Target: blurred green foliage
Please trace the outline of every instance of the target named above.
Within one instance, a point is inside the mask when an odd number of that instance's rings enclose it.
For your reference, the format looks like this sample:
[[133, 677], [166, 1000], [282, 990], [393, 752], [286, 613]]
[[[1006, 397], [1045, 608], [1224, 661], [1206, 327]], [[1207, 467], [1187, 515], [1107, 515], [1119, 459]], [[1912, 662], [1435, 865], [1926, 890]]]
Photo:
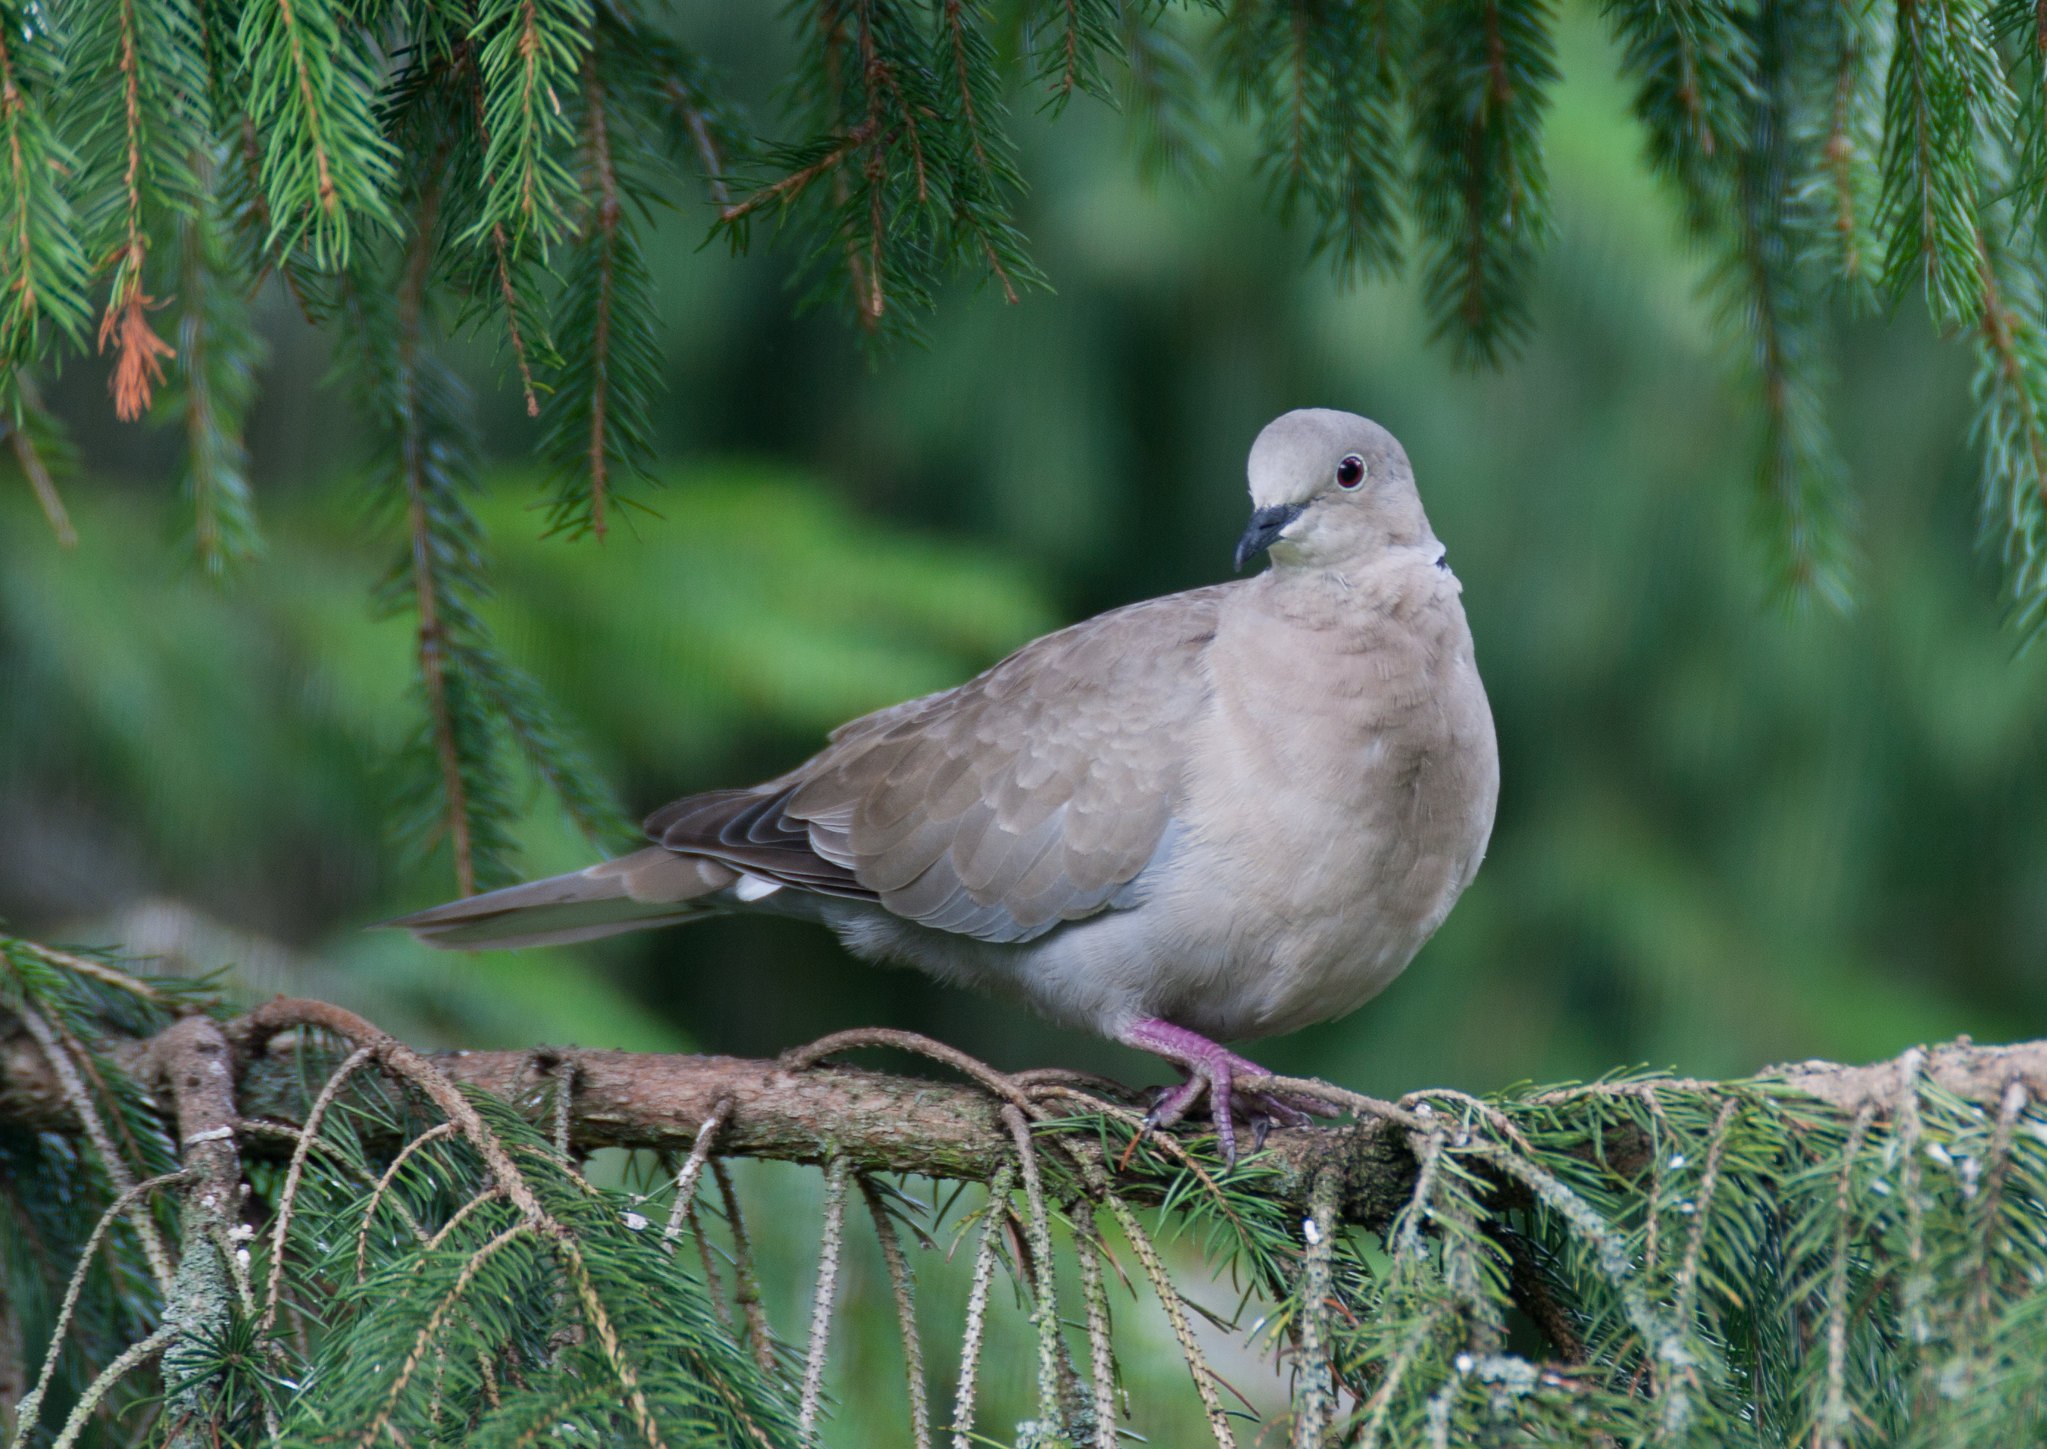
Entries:
[[[1571, 25], [1549, 134], [1559, 236], [1527, 356], [1496, 374], [1460, 374], [1425, 344], [1427, 321], [1407, 290], [1342, 291], [1304, 264], [1308, 240], [1261, 219], [1239, 154], [1204, 181], [1140, 181], [1115, 123], [1096, 109], [1026, 126], [1031, 230], [1062, 292], [1007, 307], [995, 293], [943, 297], [928, 346], [872, 360], [831, 320], [790, 317], [780, 262], [692, 249], [695, 219], [674, 218], [656, 259], [669, 396], [656, 441], [677, 463], [652, 507], [601, 546], [545, 538], [524, 466], [537, 431], [483, 355], [469, 357], [491, 451], [506, 461], [482, 506], [499, 570], [491, 627], [554, 696], [632, 808], [787, 767], [842, 717], [954, 681], [1061, 619], [1221, 576], [1243, 506], [1240, 457], [1258, 425], [1287, 406], [1324, 403], [1368, 411], [1404, 437], [1466, 592], [1506, 755], [1501, 825], [1481, 880], [1412, 973], [1361, 1015], [1271, 1046], [1274, 1061], [1374, 1088], [1564, 1076], [1642, 1060], [1713, 1074], [1799, 1054], [1870, 1056], [1959, 1029], [1990, 1037], [2034, 1032], [2047, 1005], [2046, 663], [1999, 626], [1995, 566], [1973, 554], [1965, 375], [1917, 316], [1847, 326], [1837, 415], [1865, 500], [1858, 526], [1866, 602], [1851, 616], [1774, 610], [1742, 488], [1755, 422], [1727, 399], [1692, 257], [1622, 121], [1627, 103], [1596, 30]], [[92, 479], [69, 490], [83, 543], [59, 550], [17, 482], [6, 488], [0, 583], [0, 911], [38, 932], [106, 917], [138, 895], [169, 895], [398, 989], [448, 1036], [472, 1023], [431, 1001], [491, 1003], [491, 1036], [520, 1034], [489, 982], [534, 978], [542, 1031], [595, 1041], [641, 1010], [713, 1048], [769, 1052], [811, 1033], [873, 1019], [934, 1030], [1011, 1065], [1049, 1058], [1129, 1069], [1136, 1060], [919, 981], [849, 964], [821, 934], [791, 922], [729, 921], [581, 952], [449, 964], [358, 928], [446, 892], [445, 866], [404, 864], [384, 841], [387, 750], [406, 726], [407, 623], [373, 623], [363, 597], [381, 554], [358, 518], [356, 439], [311, 335], [275, 297], [251, 459], [273, 538], [270, 555], [216, 586], [186, 561], [156, 434], [106, 425], [99, 378], [74, 368], [53, 396], [81, 425]], [[767, 85], [780, 59], [744, 16], [711, 17], [701, 43], [740, 58], [735, 85]], [[588, 849], [535, 792], [520, 844], [531, 871], [573, 866]], [[583, 1022], [538, 982], [607, 980], [614, 1005]]]
[[[2001, 625], [1996, 562], [1976, 551], [1967, 369], [1919, 314], [1836, 325], [1844, 363], [1832, 414], [1860, 495], [1861, 608], [1847, 616], [1772, 606], [1748, 481], [1759, 420], [1733, 402], [1673, 207], [1643, 171], [1606, 45], [1589, 22], [1566, 25], [1548, 143], [1556, 244], [1532, 297], [1529, 348], [1496, 374], [1454, 371], [1408, 289], [1342, 290], [1305, 261], [1310, 239], [1263, 217], [1241, 129], [1216, 136], [1225, 162], [1204, 179], [1140, 180], [1121, 126], [1083, 102], [1057, 128], [1023, 119], [1024, 223], [1059, 291], [1007, 307], [996, 292], [943, 295], [925, 346], [874, 359], [832, 319], [791, 316], [785, 259], [702, 250], [705, 214], [666, 218], [648, 250], [668, 394], [652, 424], [667, 483], [603, 543], [544, 538], [529, 470], [538, 430], [488, 354], [460, 353], [497, 468], [481, 506], [498, 570], [490, 621], [506, 652], [539, 677], [632, 808], [787, 768], [846, 716], [954, 682], [1063, 619], [1223, 576], [1244, 507], [1240, 460], [1258, 426], [1286, 407], [1327, 404], [1371, 413], [1402, 436], [1461, 579], [1502, 739], [1504, 798], [1488, 864], [1440, 936], [1386, 996], [1355, 1016], [1258, 1049], [1271, 1064], [1389, 1093], [1428, 1083], [1483, 1089], [1646, 1062], [1712, 1076], [1797, 1056], [1869, 1058], [1963, 1030], [1987, 1040], [2047, 1031], [2047, 658]], [[1050, 1062], [1142, 1073], [1136, 1057], [920, 980], [851, 963], [816, 929], [769, 919], [720, 922], [577, 950], [452, 960], [361, 928], [449, 892], [445, 862], [408, 865], [388, 846], [385, 759], [409, 723], [410, 624], [372, 621], [366, 594], [384, 559], [360, 518], [358, 441], [318, 340], [278, 292], [262, 303], [270, 354], [248, 439], [270, 549], [220, 584], [193, 566], [170, 491], [170, 441], [108, 419], [102, 373], [76, 365], [48, 390], [83, 445], [87, 475], [66, 492], [81, 544], [60, 549], [18, 478], [0, 478], [0, 917], [43, 939], [113, 938], [133, 901], [168, 897], [283, 948], [284, 972], [323, 970], [322, 991], [427, 1035], [479, 1044], [547, 1039], [767, 1053], [833, 1028], [876, 1022], [927, 1030], [1007, 1067]], [[739, 6], [691, 19], [741, 90], [765, 94], [781, 71], [778, 33]], [[588, 848], [535, 789], [518, 841], [531, 872], [573, 867]], [[880, 1323], [887, 1294], [872, 1273], [853, 1292]]]

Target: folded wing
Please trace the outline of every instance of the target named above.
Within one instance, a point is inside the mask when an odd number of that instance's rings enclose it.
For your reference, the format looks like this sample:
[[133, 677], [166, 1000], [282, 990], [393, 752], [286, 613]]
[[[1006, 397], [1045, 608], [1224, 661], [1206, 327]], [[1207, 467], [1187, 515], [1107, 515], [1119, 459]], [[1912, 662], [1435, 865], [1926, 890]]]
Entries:
[[1203, 656], [1214, 631], [1220, 590], [1205, 589], [1131, 606], [1042, 638], [963, 686], [858, 719], [837, 731], [826, 749], [794, 772], [756, 788], [688, 797], [657, 812], [646, 823], [651, 838], [672, 851], [716, 861], [770, 883], [825, 895], [875, 901], [905, 919], [990, 941], [1022, 941], [1127, 900], [1142, 870], [1168, 844], [1190, 729], [1209, 699]]

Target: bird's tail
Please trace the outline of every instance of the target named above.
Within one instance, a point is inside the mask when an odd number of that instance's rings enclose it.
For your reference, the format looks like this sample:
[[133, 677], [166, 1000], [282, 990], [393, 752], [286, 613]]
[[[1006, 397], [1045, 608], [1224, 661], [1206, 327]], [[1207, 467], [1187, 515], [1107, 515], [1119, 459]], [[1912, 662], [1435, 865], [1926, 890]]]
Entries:
[[473, 896], [382, 923], [411, 931], [417, 939], [435, 947], [470, 950], [565, 944], [701, 918], [717, 912], [723, 904], [712, 897], [737, 881], [738, 873], [713, 861], [687, 856], [656, 846], [570, 873]]

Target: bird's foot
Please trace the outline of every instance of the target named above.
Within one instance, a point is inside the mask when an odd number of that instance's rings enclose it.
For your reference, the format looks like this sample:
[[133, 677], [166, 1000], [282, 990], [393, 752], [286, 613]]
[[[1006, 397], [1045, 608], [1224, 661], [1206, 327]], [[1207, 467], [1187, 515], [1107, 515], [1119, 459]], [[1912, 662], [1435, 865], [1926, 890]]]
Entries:
[[1158, 1019], [1144, 1019], [1122, 1033], [1119, 1040], [1166, 1059], [1186, 1073], [1186, 1081], [1162, 1091], [1144, 1120], [1146, 1129], [1169, 1126], [1183, 1119], [1191, 1108], [1206, 1095], [1225, 1166], [1234, 1166], [1237, 1157], [1236, 1126], [1240, 1117], [1252, 1130], [1255, 1151], [1272, 1126], [1307, 1126], [1314, 1117], [1336, 1115], [1330, 1104], [1308, 1097], [1236, 1089], [1238, 1077], [1271, 1075], [1266, 1069], [1195, 1032]]

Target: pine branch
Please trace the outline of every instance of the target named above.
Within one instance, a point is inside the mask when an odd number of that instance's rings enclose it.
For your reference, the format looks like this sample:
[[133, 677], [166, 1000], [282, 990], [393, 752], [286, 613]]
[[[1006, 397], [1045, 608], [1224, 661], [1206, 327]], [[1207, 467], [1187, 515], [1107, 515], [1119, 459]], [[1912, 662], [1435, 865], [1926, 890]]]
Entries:
[[[1283, 220], [1307, 210], [1314, 218], [1312, 249], [1330, 255], [1339, 277], [1349, 280], [1390, 273], [1400, 261], [1400, 200], [1405, 177], [1402, 108], [1416, 56], [1418, 15], [1407, 0], [1373, 0], [1369, 4], [1327, 5], [1289, 2], [1239, 8], [1230, 17], [1223, 55], [1224, 69], [1240, 106], [1260, 114], [1260, 167]], [[1438, 101], [1454, 107], [1463, 103], [1439, 96]], [[1448, 83], [1448, 67], [1437, 78]]]
[[1557, 80], [1550, 29], [1554, 21], [1545, 0], [1459, 0], [1425, 7], [1413, 83], [1417, 158], [1412, 204], [1425, 246], [1424, 289], [1439, 335], [1447, 336], [1458, 359], [1466, 363], [1491, 363], [1527, 328], [1527, 280], [1549, 228], [1546, 180], [1541, 158], [1540, 129], [1548, 87]]
[[1976, 337], [1979, 360], [1974, 387], [1980, 414], [1978, 429], [1982, 458], [1981, 485], [1984, 532], [2001, 548], [2016, 626], [2031, 640], [2047, 628], [2047, 318], [2043, 318], [2039, 280], [2028, 268], [2010, 265], [1986, 241], [1981, 243], [1980, 279], [1982, 310]]
[[438, 191], [430, 186], [423, 197], [400, 287], [396, 325], [399, 444], [404, 490], [412, 596], [418, 620], [418, 660], [434, 754], [441, 777], [447, 833], [459, 890], [466, 895], [477, 889], [477, 825], [472, 804], [472, 777], [480, 773], [490, 750], [450, 696], [463, 686], [449, 677], [460, 672], [443, 608], [448, 581], [439, 576], [441, 547], [435, 531], [455, 519], [459, 537], [474, 528], [465, 513], [454, 515], [428, 434], [420, 338], [424, 327], [425, 283], [433, 242]]
[[83, 173], [79, 185], [88, 254], [98, 256], [111, 281], [98, 333], [99, 349], [117, 351], [110, 382], [117, 417], [133, 421], [147, 411], [174, 351], [151, 326], [150, 249], [197, 209], [200, 188], [191, 166], [211, 145], [206, 46], [190, 0], [115, 0], [83, 10], [71, 44], [70, 71], [80, 81], [69, 100]]
[[479, 527], [464, 495], [474, 487], [474, 452], [461, 387], [426, 348], [426, 286], [437, 228], [438, 191], [422, 194], [394, 287], [361, 266], [342, 287], [341, 314], [353, 345], [352, 370], [357, 400], [376, 442], [378, 499], [396, 518], [404, 541], [400, 556], [379, 588], [380, 607], [386, 614], [409, 613], [417, 620], [416, 663], [423, 720], [401, 763], [401, 834], [420, 847], [445, 839], [463, 893], [508, 876], [510, 796], [497, 756], [497, 723], [474, 681], [471, 660], [488, 648], [477, 608], [487, 593]]
[[2011, 100], [1982, 15], [1948, 0], [1899, 0], [1894, 54], [1886, 88], [1881, 219], [1890, 236], [1885, 279], [1896, 296], [1918, 279], [1923, 285], [1929, 310], [1942, 322], [1972, 324], [1980, 310], [1974, 238], [1981, 197], [1975, 139], [1980, 130], [2005, 135]]
[[1120, 6], [1116, 0], [1056, 0], [1045, 7], [1047, 14], [1035, 17], [1029, 38], [1038, 79], [1046, 94], [1045, 109], [1056, 115], [1078, 94], [1109, 95], [1105, 66], [1119, 51]]
[[1761, 532], [1778, 554], [1776, 573], [1780, 598], [1791, 602], [1817, 597], [1840, 609], [1850, 602], [1842, 493], [1843, 471], [1826, 423], [1823, 389], [1831, 374], [1822, 322], [1817, 314], [1818, 288], [1806, 274], [1811, 248], [1796, 229], [1811, 218], [1795, 207], [1795, 178], [1805, 169], [1793, 147], [1811, 130], [1799, 124], [1795, 28], [1787, 11], [1773, 10], [1757, 16], [1754, 43], [1757, 71], [1747, 123], [1749, 145], [1738, 154], [1733, 181], [1734, 228], [1732, 248], [1722, 279], [1728, 316], [1740, 319], [1749, 368], [1758, 388], [1764, 426], [1757, 475]]
[[459, 224], [443, 217], [444, 187], [460, 178], [439, 162], [473, 127], [473, 98], [466, 86], [450, 84], [436, 62], [415, 74], [392, 118], [409, 144], [436, 158], [430, 183], [414, 198], [407, 245], [391, 260], [394, 280], [364, 257], [343, 280], [338, 311], [352, 345], [348, 359], [358, 401], [375, 440], [378, 495], [404, 544], [378, 592], [384, 612], [413, 616], [421, 723], [398, 764], [400, 835], [419, 848], [446, 841], [459, 887], [465, 894], [510, 878], [519, 764], [556, 798], [580, 830], [602, 849], [620, 839], [619, 811], [581, 751], [530, 680], [501, 656], [481, 613], [490, 591], [482, 529], [467, 498], [477, 487], [477, 454], [466, 394], [432, 347], [433, 284], [441, 243]]
[[272, 222], [263, 248], [282, 254], [304, 248], [315, 266], [322, 269], [347, 267], [359, 232], [366, 226], [371, 234], [393, 229], [394, 152], [375, 124], [371, 106], [376, 87], [370, 54], [363, 38], [347, 33], [331, 0], [250, 0], [241, 13], [237, 38], [248, 83], [248, 109], [262, 139], [261, 180]]
[[[635, 186], [622, 163], [611, 64], [612, 42], [608, 37], [593, 45], [585, 62], [582, 91], [585, 183], [592, 205], [558, 300], [553, 331], [564, 360], [541, 411], [541, 453], [552, 473], [549, 531], [604, 539], [621, 478], [651, 479], [652, 399], [660, 384], [661, 355], [651, 327], [655, 306], [634, 218], [628, 208]], [[627, 131], [622, 143], [638, 151], [638, 139]]]
[[[451, 83], [467, 89], [475, 137], [484, 150], [476, 218], [466, 223], [452, 222], [450, 230], [471, 237], [470, 265], [452, 267], [455, 284], [468, 300], [467, 319], [480, 322], [497, 312], [528, 416], [538, 418], [540, 405], [533, 372], [536, 361], [549, 355], [545, 336], [533, 332], [541, 304], [534, 278], [542, 268], [537, 247], [516, 248], [504, 222], [483, 217], [483, 205], [501, 190], [497, 177], [486, 162], [492, 142], [486, 95], [473, 43], [465, 38], [455, 43], [449, 73], [430, 73], [422, 78], [422, 85], [435, 92]], [[480, 230], [488, 232], [480, 241], [473, 235]]]
[[576, 139], [562, 99], [576, 88], [587, 57], [592, 12], [587, 0], [484, 0], [467, 39], [476, 48], [476, 74], [480, 78], [485, 200], [466, 240], [475, 241], [488, 234], [502, 240], [515, 258], [530, 244], [544, 250], [567, 231], [577, 206], [577, 184], [569, 163]]
[[1127, 64], [1123, 111], [1130, 117], [1141, 172], [1154, 181], [1169, 175], [1193, 179], [1211, 173], [1220, 163], [1220, 153], [1208, 123], [1199, 64], [1163, 10], [1150, 15], [1138, 4], [1125, 4], [1123, 12], [1123, 48]]
[[1880, 271], [1878, 215], [1881, 191], [1882, 104], [1880, 79], [1891, 47], [1891, 29], [1887, 14], [1843, 0], [1820, 16], [1820, 27], [1832, 60], [1812, 81], [1824, 86], [1830, 69], [1832, 86], [1827, 105], [1807, 107], [1796, 150], [1811, 159], [1805, 179], [1797, 186], [1801, 206], [1809, 215], [1816, 259], [1831, 275], [1835, 289], [1859, 311], [1874, 308]]
[[61, 39], [51, 32], [48, 12], [0, 5], [0, 140], [5, 149], [0, 212], [0, 360], [17, 365], [41, 356], [57, 335], [78, 343], [86, 330], [89, 267], [80, 243], [78, 220], [58, 178], [75, 175], [78, 161], [56, 132], [50, 111], [65, 86]]
[[[848, 1066], [799, 1066], [800, 1052], [779, 1061], [545, 1047], [521, 1051], [459, 1051], [426, 1055], [453, 1083], [537, 1110], [549, 1099], [546, 1082], [573, 1079], [569, 1132], [579, 1153], [614, 1147], [687, 1152], [704, 1122], [719, 1118], [719, 1154], [820, 1165], [836, 1150], [861, 1173], [908, 1173], [982, 1181], [1007, 1157], [1008, 1132], [999, 1119], [1003, 1096], [975, 1085], [955, 1085]], [[1412, 1202], [1417, 1164], [1403, 1141], [1409, 1123], [1399, 1112], [1376, 1118], [1368, 1110], [1355, 1127], [1274, 1127], [1261, 1154], [1263, 1188], [1295, 1206], [1306, 1206], [1316, 1166], [1334, 1153], [1347, 1163], [1339, 1209], [1347, 1221], [1391, 1226]], [[279, 999], [230, 1029], [244, 1116], [286, 1123], [299, 1121], [307, 1080], [332, 1053], [312, 1042], [256, 1050], [258, 1036], [318, 1004]], [[1989, 1046], [1960, 1042], [1917, 1051], [1923, 1082], [1960, 1101], [1997, 1104], [2012, 1081], [2024, 1082], [2036, 1101], [2047, 1102], [2047, 1042]], [[1752, 1080], [1757, 1089], [1820, 1103], [1844, 1119], [1867, 1107], [1878, 1121], [1888, 1120], [1904, 1087], [1904, 1058], [1863, 1065], [1804, 1062], [1769, 1068]], [[30, 1042], [0, 1035], [0, 1120], [42, 1131], [78, 1130], [61, 1087]], [[1525, 1100], [1547, 1113], [1576, 1101], [1640, 1104], [1646, 1092], [1699, 1092], [1716, 1084], [1652, 1077], [1639, 1082], [1533, 1095]], [[1651, 1144], [1633, 1126], [1619, 1125], [1602, 1148], [1582, 1151], [1627, 1176], [1646, 1166]], [[151, 1047], [146, 1040], [114, 1042], [114, 1062], [139, 1075]]]
[[0, 402], [9, 452], [33, 493], [58, 543], [65, 548], [75, 547], [79, 539], [59, 493], [55, 474], [72, 470], [73, 451], [58, 420], [44, 407], [32, 376], [19, 366], [0, 376]]
[[[1692, 0], [1670, 5], [1610, 4], [1606, 12], [1623, 49], [1623, 70], [1638, 78], [1634, 107], [1647, 133], [1647, 160], [1677, 187], [1688, 227], [1701, 234], [1715, 229], [1727, 209], [1730, 172], [1749, 143], [1749, 112], [1754, 103], [1756, 51], [1740, 8], [1723, 0]], [[1856, 0], [1843, 0], [1844, 10]]]
[[[722, 209], [719, 225], [737, 249], [747, 246], [754, 217], [771, 214], [778, 228], [797, 227], [806, 237], [807, 302], [843, 301], [862, 330], [877, 338], [912, 335], [939, 282], [960, 271], [984, 272], [1010, 300], [1043, 280], [1029, 261], [1012, 214], [1019, 183], [996, 97], [998, 77], [981, 9], [971, 4], [937, 7], [929, 22], [900, 6], [869, 0], [844, 5], [829, 0], [815, 9], [818, 40], [796, 89], [804, 99], [809, 137], [762, 149], [742, 199]], [[1115, 3], [1087, 0], [1062, 11], [1059, 20], [1074, 27], [1055, 43], [1038, 33], [1034, 52], [1052, 90], [1054, 110], [1069, 89], [1096, 87], [1100, 46], [1115, 46], [1119, 24]], [[1061, 69], [1070, 42], [1073, 71]]]
[[183, 364], [174, 401], [183, 415], [186, 470], [182, 488], [192, 510], [194, 548], [202, 569], [214, 576], [261, 554], [262, 543], [249, 476], [242, 424], [257, 388], [257, 374], [266, 350], [254, 329], [249, 304], [233, 277], [219, 199], [211, 194], [212, 156], [202, 153], [194, 167], [207, 193], [199, 208], [179, 224], [179, 351]]
[[[1248, 1087], [1317, 1095], [1358, 1115], [1350, 1127], [1284, 1128], [1226, 1172], [1200, 1136], [1138, 1135], [1140, 1118], [1118, 1089], [1052, 1072], [1002, 1074], [942, 1044], [901, 1032], [841, 1033], [772, 1063], [598, 1052], [420, 1054], [324, 1002], [276, 1000], [229, 1024], [196, 1017], [176, 1025], [103, 962], [75, 975], [65, 957], [10, 940], [0, 950], [0, 1011], [45, 1022], [38, 1038], [0, 1031], [0, 1159], [16, 1141], [65, 1141], [97, 1118], [79, 1075], [159, 1082], [188, 1154], [182, 1192], [183, 1284], [216, 1283], [163, 1319], [88, 1338], [103, 1304], [72, 1298], [85, 1375], [146, 1343], [180, 1368], [164, 1385], [183, 1415], [292, 1444], [444, 1436], [497, 1444], [568, 1422], [593, 1441], [705, 1432], [704, 1443], [781, 1443], [823, 1415], [850, 1195], [856, 1183], [872, 1207], [902, 1326], [915, 1325], [919, 1287], [889, 1244], [905, 1228], [933, 1240], [958, 1191], [934, 1211], [871, 1180], [874, 1170], [930, 1173], [986, 1195], [952, 1230], [975, 1241], [954, 1423], [970, 1433], [1003, 1246], [1037, 1350], [1038, 1423], [1069, 1442], [1102, 1443], [1116, 1432], [1116, 1344], [1105, 1312], [1098, 1213], [1108, 1212], [1161, 1304], [1216, 1441], [1236, 1442], [1213, 1352], [1217, 1335], [1257, 1335], [1220, 1314], [1196, 1337], [1187, 1255], [1162, 1256], [1154, 1233], [1172, 1230], [1305, 1360], [1295, 1424], [1360, 1444], [1539, 1442], [1809, 1442], [1925, 1431], [1937, 1442], [2021, 1441], [2040, 1404], [2040, 1203], [2047, 1200], [2047, 1044], [1921, 1048], [1866, 1068], [1809, 1062], [1719, 1084], [1642, 1075], [1484, 1100], [1438, 1089], [1383, 1103], [1325, 1084], [1267, 1077]], [[720, 1160], [738, 1154], [825, 1165], [829, 1181], [807, 1356], [777, 1352], [759, 1307], [740, 1200]], [[285, 1150], [287, 1167], [251, 1176], [268, 1222], [263, 1313], [225, 1248], [235, 1229], [207, 1213], [241, 1163]], [[734, 1340], [720, 1288], [688, 1271], [681, 1235], [715, 1261], [693, 1193], [707, 1169], [717, 1179], [754, 1351]], [[597, 1188], [575, 1168], [576, 1154], [609, 1144], [656, 1148], [669, 1159], [626, 1190]], [[888, 1046], [944, 1062], [967, 1086], [819, 1064], [858, 1046]], [[1527, 1357], [1508, 1329], [1513, 1305], [1530, 1306], [1569, 1362]], [[1070, 1353], [1067, 1255], [1087, 1301], [1088, 1385]], [[32, 1271], [63, 1273], [108, 1240], [98, 1229]], [[206, 1324], [192, 1310], [231, 1299], [244, 1307]]]
[[1992, 0], [1988, 22], [1997, 46], [2012, 58], [2006, 73], [2013, 97], [2014, 160], [2010, 190], [2015, 227], [2036, 224], [2047, 207], [2047, 6], [2036, 0]]

